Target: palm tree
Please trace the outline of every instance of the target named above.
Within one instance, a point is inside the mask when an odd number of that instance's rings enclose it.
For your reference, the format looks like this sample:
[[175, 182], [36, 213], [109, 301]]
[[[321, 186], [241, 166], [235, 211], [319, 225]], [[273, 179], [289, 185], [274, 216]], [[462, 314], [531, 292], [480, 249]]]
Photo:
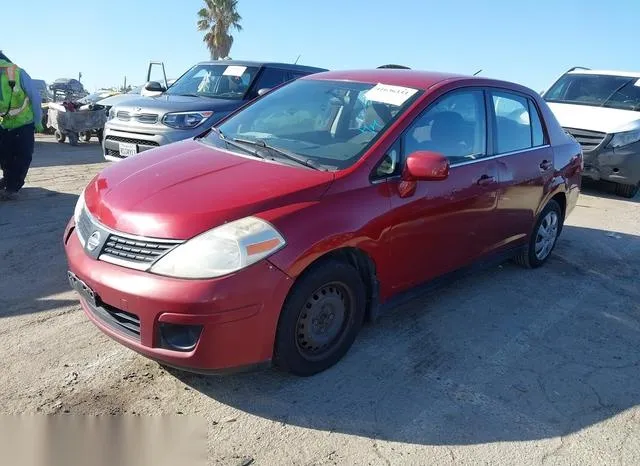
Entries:
[[211, 58], [215, 60], [220, 59], [227, 58], [233, 43], [233, 37], [229, 34], [229, 30], [233, 28], [239, 31], [243, 30], [240, 24], [241, 18], [237, 11], [238, 0], [205, 0], [206, 7], [201, 9], [198, 13], [198, 18], [197, 26], [199, 31], [207, 31], [203, 40], [206, 44], [211, 54]]

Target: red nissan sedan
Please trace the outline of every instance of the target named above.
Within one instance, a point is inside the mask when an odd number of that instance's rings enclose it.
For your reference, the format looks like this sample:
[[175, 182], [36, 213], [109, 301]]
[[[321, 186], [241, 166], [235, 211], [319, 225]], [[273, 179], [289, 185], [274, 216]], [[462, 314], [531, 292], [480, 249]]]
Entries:
[[102, 331], [125, 346], [169, 366], [197, 372], [225, 372], [270, 363], [303, 377], [323, 371], [338, 362], [352, 345], [364, 321], [375, 316], [418, 287], [486, 260], [511, 258], [530, 268], [541, 266], [550, 256], [567, 216], [577, 204], [583, 167], [580, 145], [560, 127], [546, 103], [534, 91], [516, 84], [483, 78], [395, 69], [319, 73], [276, 88], [229, 116], [215, 128], [198, 137], [145, 152], [104, 169], [85, 187], [64, 235], [70, 283], [79, 294], [86, 315]]

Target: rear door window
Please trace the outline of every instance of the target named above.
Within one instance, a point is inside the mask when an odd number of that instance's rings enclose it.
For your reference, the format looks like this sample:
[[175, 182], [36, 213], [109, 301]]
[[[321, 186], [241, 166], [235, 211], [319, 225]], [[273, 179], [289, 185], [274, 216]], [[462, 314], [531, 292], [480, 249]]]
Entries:
[[289, 79], [289, 72], [275, 68], [265, 68], [262, 72], [259, 77], [255, 88], [257, 93], [260, 89], [270, 89], [288, 81]]
[[495, 142], [495, 149], [497, 154], [501, 154], [528, 149], [532, 147], [532, 132], [531, 127], [528, 101], [526, 97], [510, 93], [493, 91], [492, 94], [492, 100], [495, 118], [495, 129], [496, 133]]
[[545, 140], [540, 116], [533, 102], [527, 97], [514, 93], [498, 91], [491, 92], [495, 121], [495, 153], [500, 154], [524, 150], [543, 145]]

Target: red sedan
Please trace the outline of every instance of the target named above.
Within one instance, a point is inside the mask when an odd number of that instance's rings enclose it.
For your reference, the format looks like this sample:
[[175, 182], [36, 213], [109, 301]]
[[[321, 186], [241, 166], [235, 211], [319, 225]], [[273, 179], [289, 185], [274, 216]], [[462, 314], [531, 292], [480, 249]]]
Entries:
[[534, 91], [516, 84], [482, 78], [393, 69], [319, 73], [276, 88], [223, 120], [217, 127], [199, 137], [149, 151], [106, 168], [87, 185], [64, 234], [70, 282], [78, 292], [86, 315], [105, 333], [131, 349], [167, 365], [198, 372], [222, 372], [271, 363], [294, 374], [309, 375], [328, 369], [348, 351], [363, 323], [420, 286], [481, 261], [511, 258], [528, 267], [540, 267], [550, 256], [566, 218], [577, 203], [583, 166], [580, 145], [563, 131], [544, 101]]

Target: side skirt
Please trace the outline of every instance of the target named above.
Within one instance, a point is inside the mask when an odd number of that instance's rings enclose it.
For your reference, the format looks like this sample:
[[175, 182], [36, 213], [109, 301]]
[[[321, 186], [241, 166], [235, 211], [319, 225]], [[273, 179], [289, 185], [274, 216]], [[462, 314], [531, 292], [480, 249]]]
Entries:
[[446, 274], [397, 294], [381, 304], [376, 292], [375, 297], [376, 298], [375, 304], [372, 303], [370, 314], [370, 321], [375, 322], [382, 316], [396, 308], [428, 293], [436, 289], [449, 285], [453, 282], [474, 274], [480, 271], [486, 270], [508, 261], [522, 251], [527, 246], [519, 246], [502, 252], [493, 254], [486, 258], [481, 259], [470, 265]]

